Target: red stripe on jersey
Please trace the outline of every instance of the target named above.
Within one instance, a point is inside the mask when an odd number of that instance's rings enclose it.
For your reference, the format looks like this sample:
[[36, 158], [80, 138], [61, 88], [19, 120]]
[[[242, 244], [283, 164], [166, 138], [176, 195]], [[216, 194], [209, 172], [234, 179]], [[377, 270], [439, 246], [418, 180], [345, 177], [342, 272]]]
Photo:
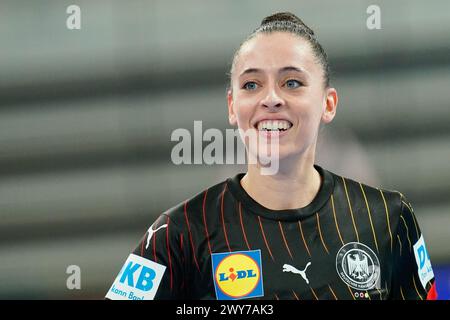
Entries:
[[158, 233], [154, 232], [153, 235], [153, 249], [154, 261], [157, 262], [156, 251], [156, 234]]
[[289, 254], [291, 258], [292, 260], [293, 258], [293, 256], [292, 255], [289, 247], [284, 234], [282, 226], [280, 221], [277, 223], [279, 223], [279, 227], [281, 232], [284, 243]]
[[244, 238], [244, 239], [249, 250], [251, 250], [247, 239], [243, 223], [242, 219], [241, 202], [239, 202], [239, 208], [240, 222]]
[[173, 279], [172, 268], [171, 257], [169, 239], [169, 232], [170, 222], [170, 218], [171, 217], [167, 216], [167, 220], [166, 237], [166, 242], [168, 259], [169, 263], [170, 279], [170, 288], [172, 291], [173, 283]]
[[432, 286], [428, 292], [426, 300], [437, 300], [438, 298], [438, 294], [436, 288], [435, 281]]
[[195, 247], [193, 241], [192, 235], [188, 218], [187, 213], [187, 201], [185, 201], [184, 206], [184, 214], [188, 229], [189, 236], [192, 249], [193, 257], [194, 257], [194, 261], [199, 272], [200, 272], [200, 270], [196, 257], [195, 251]]
[[180, 236], [180, 250], [182, 253], [182, 262], [184, 263], [185, 260], [184, 259], [183, 244], [184, 243], [183, 240], [184, 238], [182, 233]]
[[203, 220], [205, 229], [205, 233], [208, 245], [210, 255], [212, 254], [211, 245], [210, 246], [209, 235], [206, 221], [206, 217], [205, 208], [206, 200], [208, 189], [205, 192], [204, 196], [202, 210], [203, 208]]
[[222, 193], [221, 202], [221, 213], [222, 223], [224, 234], [228, 249], [231, 253], [231, 250], [228, 239], [225, 225], [224, 216], [223, 203], [224, 205], [224, 195], [227, 189], [227, 184], [225, 184], [225, 187]]
[[259, 223], [263, 238], [266, 246], [273, 261], [274, 261], [274, 258], [271, 251], [266, 238], [265, 235], [261, 221], [259, 215], [258, 217]]

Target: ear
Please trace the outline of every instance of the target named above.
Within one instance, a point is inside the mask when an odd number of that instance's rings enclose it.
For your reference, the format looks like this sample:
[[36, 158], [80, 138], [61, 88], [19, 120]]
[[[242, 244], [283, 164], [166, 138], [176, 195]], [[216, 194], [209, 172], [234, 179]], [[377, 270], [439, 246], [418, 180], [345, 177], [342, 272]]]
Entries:
[[229, 123], [232, 125], [236, 125], [237, 123], [236, 115], [233, 108], [234, 105], [233, 98], [232, 90], [228, 88], [227, 95], [228, 112], [229, 116]]
[[327, 88], [326, 90], [325, 105], [325, 110], [324, 110], [321, 118], [323, 123], [330, 123], [333, 119], [335, 116], [338, 103], [338, 96], [337, 92], [335, 88]]

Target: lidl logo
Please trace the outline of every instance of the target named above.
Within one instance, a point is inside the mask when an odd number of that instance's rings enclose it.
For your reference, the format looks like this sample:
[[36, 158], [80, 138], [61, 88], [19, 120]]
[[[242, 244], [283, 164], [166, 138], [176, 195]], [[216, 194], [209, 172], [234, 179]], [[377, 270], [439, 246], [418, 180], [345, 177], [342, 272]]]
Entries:
[[241, 251], [225, 253], [216, 253], [212, 254], [212, 263], [213, 277], [216, 294], [218, 300], [231, 300], [258, 297], [263, 296], [263, 282], [261, 256], [261, 250], [252, 250], [250, 251]]
[[166, 267], [162, 265], [134, 254], [130, 254], [122, 269], [105, 297], [112, 300], [152, 300], [154, 297], [157, 291]]

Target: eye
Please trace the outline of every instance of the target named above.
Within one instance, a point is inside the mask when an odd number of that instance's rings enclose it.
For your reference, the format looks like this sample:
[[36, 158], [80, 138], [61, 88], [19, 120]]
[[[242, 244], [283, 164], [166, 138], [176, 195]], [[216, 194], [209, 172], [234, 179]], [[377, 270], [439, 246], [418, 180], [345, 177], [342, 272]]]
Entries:
[[243, 86], [244, 89], [249, 90], [253, 90], [257, 89], [258, 85], [254, 82], [252, 81], [248, 81], [250, 82], [246, 82]]
[[286, 86], [291, 89], [294, 89], [300, 87], [302, 85], [299, 81], [292, 79], [286, 81]]

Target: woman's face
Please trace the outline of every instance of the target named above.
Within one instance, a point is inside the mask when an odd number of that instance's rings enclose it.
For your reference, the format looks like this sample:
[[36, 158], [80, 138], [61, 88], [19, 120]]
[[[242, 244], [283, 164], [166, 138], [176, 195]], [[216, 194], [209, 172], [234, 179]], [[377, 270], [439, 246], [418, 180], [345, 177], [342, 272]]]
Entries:
[[236, 125], [243, 130], [257, 130], [259, 135], [279, 137], [279, 153], [280, 159], [294, 155], [299, 155], [314, 149], [320, 122], [328, 123], [334, 118], [337, 102], [337, 96], [335, 88], [324, 88], [324, 79], [322, 66], [318, 63], [309, 43], [305, 40], [293, 34], [282, 32], [267, 34], [260, 34], [250, 40], [243, 45], [236, 59], [231, 79], [231, 89], [228, 93], [229, 124]]

